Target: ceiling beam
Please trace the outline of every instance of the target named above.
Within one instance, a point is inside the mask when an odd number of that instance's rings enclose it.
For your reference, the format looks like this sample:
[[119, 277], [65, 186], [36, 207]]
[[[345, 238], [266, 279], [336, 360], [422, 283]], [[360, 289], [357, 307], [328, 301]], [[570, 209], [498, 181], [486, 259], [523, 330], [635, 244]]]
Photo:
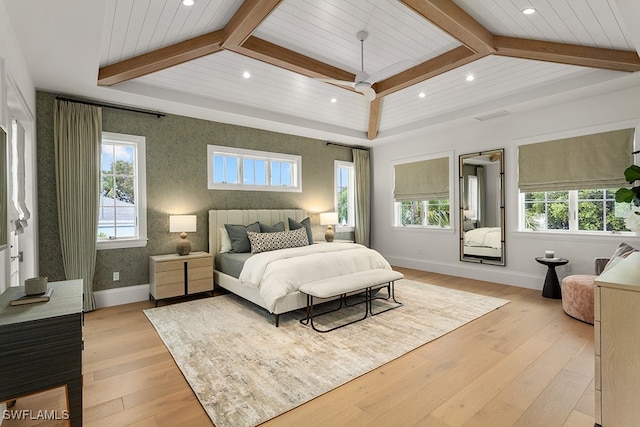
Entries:
[[495, 36], [496, 54], [503, 56], [581, 66], [631, 72], [640, 71], [640, 58], [635, 51], [626, 51], [560, 43], [515, 38], [500, 36]]
[[231, 49], [236, 52], [261, 61], [313, 78], [324, 78], [349, 81], [355, 81], [355, 75], [343, 70], [277, 45], [251, 35], [242, 45]]
[[451, 0], [399, 0], [404, 4], [429, 21], [471, 49], [478, 53], [490, 53], [495, 52], [493, 36], [490, 32]]
[[373, 85], [373, 87], [378, 97], [382, 97], [406, 88], [472, 62], [488, 54], [489, 53], [481, 54], [476, 53], [464, 46], [460, 46], [455, 49], [433, 58], [395, 75]]
[[222, 50], [223, 30], [219, 30], [146, 53], [141, 55], [100, 68], [98, 76], [98, 86], [109, 86], [139, 77], [196, 59]]
[[262, 22], [281, 2], [281, 0], [245, 0], [224, 28], [225, 39], [223, 43], [223, 48], [228, 49], [242, 45], [252, 33]]
[[377, 136], [379, 128], [380, 121], [381, 115], [381, 110], [382, 98], [378, 97], [370, 103], [370, 109], [368, 129], [367, 136], [369, 140], [374, 140]]

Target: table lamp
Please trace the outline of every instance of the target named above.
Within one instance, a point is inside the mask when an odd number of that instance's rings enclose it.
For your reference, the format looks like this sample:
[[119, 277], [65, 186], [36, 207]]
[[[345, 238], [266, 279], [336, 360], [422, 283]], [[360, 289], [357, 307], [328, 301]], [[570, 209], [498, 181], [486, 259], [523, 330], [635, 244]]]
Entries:
[[334, 241], [334, 234], [333, 225], [338, 224], [338, 216], [337, 212], [328, 212], [320, 214], [320, 225], [327, 225], [327, 229], [325, 235], [325, 241], [330, 242]]
[[170, 215], [170, 232], [181, 232], [179, 241], [176, 248], [178, 255], [188, 255], [191, 250], [191, 244], [187, 238], [187, 232], [195, 232], [196, 230], [197, 219], [196, 215]]

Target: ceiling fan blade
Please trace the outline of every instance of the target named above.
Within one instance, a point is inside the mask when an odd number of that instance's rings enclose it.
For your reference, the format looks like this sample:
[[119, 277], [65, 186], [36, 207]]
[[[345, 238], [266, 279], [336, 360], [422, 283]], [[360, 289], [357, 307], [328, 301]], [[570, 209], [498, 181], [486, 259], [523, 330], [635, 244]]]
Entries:
[[370, 75], [367, 82], [373, 84], [388, 77], [392, 76], [411, 67], [415, 62], [412, 60], [408, 59], [390, 65], [379, 70]]
[[375, 100], [376, 96], [376, 93], [374, 89], [369, 85], [359, 85], [354, 88], [359, 92], [362, 93], [367, 101], [371, 101]]
[[354, 82], [350, 81], [346, 81], [340, 80], [330, 79], [318, 78], [314, 80], [316, 80], [321, 81], [327, 83], [344, 86], [352, 88], [354, 87]]

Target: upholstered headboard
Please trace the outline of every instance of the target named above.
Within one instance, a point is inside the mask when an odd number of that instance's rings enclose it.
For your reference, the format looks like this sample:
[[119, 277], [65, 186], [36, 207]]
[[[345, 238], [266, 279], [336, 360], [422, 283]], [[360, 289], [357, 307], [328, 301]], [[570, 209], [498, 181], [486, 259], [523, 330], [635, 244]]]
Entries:
[[209, 252], [214, 255], [219, 253], [221, 245], [220, 238], [220, 228], [227, 224], [231, 224], [248, 225], [257, 221], [271, 226], [281, 221], [285, 224], [285, 227], [288, 231], [288, 219], [289, 217], [297, 221], [302, 221], [306, 216], [305, 211], [300, 209], [281, 209], [277, 210], [265, 209], [259, 210], [209, 210]]

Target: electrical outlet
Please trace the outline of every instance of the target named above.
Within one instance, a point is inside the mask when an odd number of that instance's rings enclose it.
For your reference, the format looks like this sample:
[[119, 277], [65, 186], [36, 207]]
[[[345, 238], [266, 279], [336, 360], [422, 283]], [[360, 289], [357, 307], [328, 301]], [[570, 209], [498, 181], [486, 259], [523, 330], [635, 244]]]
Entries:
[[119, 272], [113, 272], [113, 281], [119, 281]]

